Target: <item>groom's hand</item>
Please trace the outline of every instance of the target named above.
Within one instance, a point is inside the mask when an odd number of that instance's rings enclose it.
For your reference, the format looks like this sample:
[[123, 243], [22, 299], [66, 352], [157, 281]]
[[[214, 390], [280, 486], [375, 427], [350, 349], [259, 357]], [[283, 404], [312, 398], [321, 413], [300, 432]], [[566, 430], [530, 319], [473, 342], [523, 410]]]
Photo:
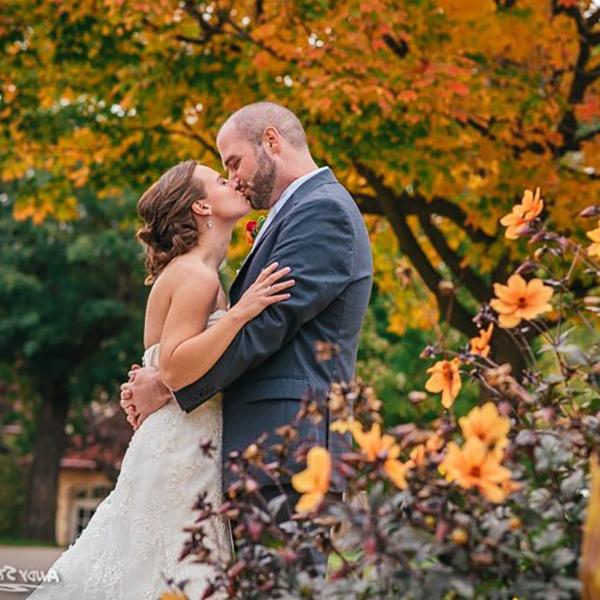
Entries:
[[165, 405], [172, 397], [171, 391], [164, 384], [160, 378], [158, 369], [151, 367], [142, 367], [133, 364], [129, 373], [129, 381], [121, 385], [121, 398], [120, 405], [127, 415], [127, 420], [136, 431], [143, 421], [151, 414]]

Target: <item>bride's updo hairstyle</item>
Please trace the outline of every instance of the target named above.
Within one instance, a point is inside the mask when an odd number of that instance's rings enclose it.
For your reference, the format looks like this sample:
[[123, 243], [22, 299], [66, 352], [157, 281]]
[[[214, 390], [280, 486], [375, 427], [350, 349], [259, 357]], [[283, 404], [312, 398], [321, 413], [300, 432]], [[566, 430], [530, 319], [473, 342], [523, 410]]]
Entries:
[[137, 210], [144, 223], [137, 233], [137, 238], [145, 245], [147, 276], [145, 280], [146, 285], [152, 285], [158, 276], [172, 259], [189, 251], [197, 244], [199, 233], [191, 208], [193, 202], [206, 199], [206, 188], [201, 180], [192, 176], [197, 165], [196, 161], [188, 160], [171, 168], [144, 192], [137, 205]]

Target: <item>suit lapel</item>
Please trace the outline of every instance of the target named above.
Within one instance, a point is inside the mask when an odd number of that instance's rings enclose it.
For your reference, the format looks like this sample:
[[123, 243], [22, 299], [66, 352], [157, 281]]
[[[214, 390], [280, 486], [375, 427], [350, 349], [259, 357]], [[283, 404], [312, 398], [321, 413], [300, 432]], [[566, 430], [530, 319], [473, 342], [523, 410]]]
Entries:
[[241, 283], [248, 268], [259, 247], [273, 234], [277, 226], [288, 212], [302, 199], [315, 189], [323, 184], [337, 181], [329, 169], [314, 176], [307, 181], [296, 190], [269, 224], [268, 228], [258, 241], [252, 248], [242, 263], [230, 290], [230, 299], [232, 303], [237, 302], [240, 291]]

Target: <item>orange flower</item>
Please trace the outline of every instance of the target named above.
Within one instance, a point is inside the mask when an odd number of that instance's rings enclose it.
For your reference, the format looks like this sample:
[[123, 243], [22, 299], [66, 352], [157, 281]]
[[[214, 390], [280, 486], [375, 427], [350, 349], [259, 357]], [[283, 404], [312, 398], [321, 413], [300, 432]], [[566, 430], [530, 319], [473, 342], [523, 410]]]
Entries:
[[411, 465], [410, 461], [406, 463], [402, 463], [398, 458], [400, 454], [400, 448], [393, 436], [386, 434], [382, 435], [380, 423], [374, 423], [369, 431], [365, 432], [360, 428], [353, 428], [352, 432], [356, 441], [360, 447], [368, 461], [373, 462], [379, 459], [384, 459], [383, 470], [393, 483], [401, 489], [406, 488], [407, 484], [406, 479], [406, 475]]
[[354, 437], [356, 441], [365, 455], [368, 461], [374, 461], [392, 454], [394, 458], [398, 456], [399, 452], [399, 448], [394, 437], [387, 434], [382, 435], [380, 423], [373, 423], [371, 429], [367, 432], [357, 428], [353, 430]]
[[450, 361], [444, 360], [436, 362], [434, 366], [427, 369], [427, 373], [432, 373], [430, 379], [426, 382], [425, 387], [428, 391], [435, 393], [442, 392], [442, 404], [445, 408], [449, 409], [452, 405], [460, 390], [462, 385], [459, 371], [459, 361], [457, 357]]
[[501, 465], [502, 454], [500, 450], [489, 451], [486, 445], [475, 436], [466, 440], [462, 448], [454, 442], [449, 442], [446, 456], [438, 468], [448, 481], [454, 481], [465, 489], [477, 488], [483, 495], [491, 501], [497, 503], [502, 502], [508, 493], [503, 487], [504, 483], [510, 480], [511, 474], [510, 470]]
[[463, 545], [467, 543], [469, 538], [468, 532], [464, 529], [458, 528], [453, 531], [451, 535], [451, 539], [454, 543], [459, 545]]
[[400, 489], [405, 489], [407, 486], [406, 475], [411, 466], [410, 461], [406, 463], [402, 463], [400, 460], [394, 459], [389, 459], [384, 462], [383, 470], [390, 480]]
[[590, 487], [590, 494], [583, 531], [583, 539], [581, 559], [582, 600], [591, 600], [600, 597], [600, 470], [597, 455], [593, 454], [590, 461], [590, 472], [591, 476]]
[[487, 330], [480, 330], [479, 335], [471, 339], [470, 342], [471, 349], [470, 350], [471, 353], [485, 358], [489, 355], [490, 349], [489, 343], [494, 329], [494, 324], [491, 322]]
[[552, 306], [548, 303], [553, 294], [553, 288], [544, 285], [541, 279], [536, 278], [527, 282], [518, 274], [513, 274], [508, 280], [507, 285], [494, 283], [494, 290], [497, 298], [491, 299], [490, 306], [499, 313], [499, 323], [502, 328], [509, 328], [517, 326], [523, 319], [530, 320], [547, 311], [552, 310]]
[[506, 437], [510, 429], [510, 423], [508, 418], [500, 415], [496, 406], [493, 402], [488, 402], [480, 407], [475, 407], [469, 412], [467, 416], [459, 419], [459, 423], [466, 440], [474, 437], [480, 439], [487, 447], [505, 447], [508, 441]]
[[297, 474], [293, 475], [291, 482], [295, 490], [303, 494], [295, 507], [298, 512], [310, 512], [318, 508], [329, 489], [332, 468], [331, 457], [327, 449], [320, 447], [312, 447], [307, 454], [307, 469]]
[[352, 418], [345, 420], [337, 420], [330, 425], [330, 430], [341, 434], [345, 434], [349, 431], [353, 433], [357, 430], [362, 433], [362, 428], [360, 423]]
[[598, 223], [598, 228], [597, 228], [586, 233], [587, 237], [591, 239], [594, 243], [591, 244], [587, 249], [587, 254], [590, 256], [595, 256], [600, 258], [600, 220]]
[[417, 467], [420, 467], [424, 465], [426, 461], [426, 449], [424, 444], [419, 444], [412, 449], [410, 453], [411, 464]]
[[433, 433], [428, 439], [425, 446], [427, 451], [431, 453], [434, 453], [444, 447], [445, 442], [444, 438], [436, 433]]
[[540, 188], [537, 188], [535, 194], [530, 190], [525, 190], [521, 203], [514, 206], [511, 212], [500, 219], [500, 223], [507, 227], [505, 237], [513, 240], [518, 238], [530, 222], [534, 220], [542, 211], [544, 206], [543, 200], [540, 197]]

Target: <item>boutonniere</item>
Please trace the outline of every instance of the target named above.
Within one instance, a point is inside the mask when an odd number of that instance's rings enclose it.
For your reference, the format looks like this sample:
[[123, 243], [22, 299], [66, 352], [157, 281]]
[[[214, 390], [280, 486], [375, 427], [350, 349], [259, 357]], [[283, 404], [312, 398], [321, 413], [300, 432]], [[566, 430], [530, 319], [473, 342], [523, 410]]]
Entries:
[[252, 245], [256, 238], [266, 219], [267, 218], [261, 215], [255, 220], [251, 220], [246, 223], [246, 236], [248, 243]]

